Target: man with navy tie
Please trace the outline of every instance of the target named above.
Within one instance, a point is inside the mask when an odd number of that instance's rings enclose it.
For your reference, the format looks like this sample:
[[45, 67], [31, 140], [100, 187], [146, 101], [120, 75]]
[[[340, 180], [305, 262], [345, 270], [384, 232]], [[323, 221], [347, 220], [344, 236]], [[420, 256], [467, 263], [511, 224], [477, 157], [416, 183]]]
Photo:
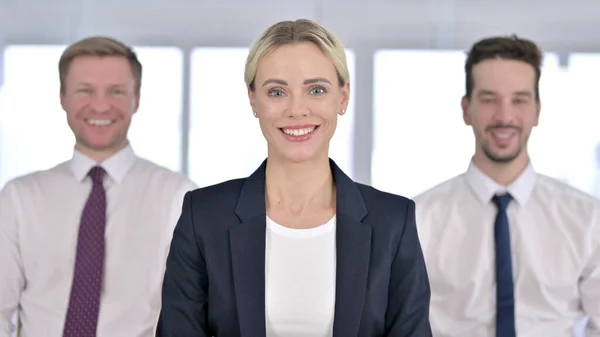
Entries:
[[[543, 54], [532, 41], [512, 36], [483, 39], [472, 46], [466, 61], [466, 93], [462, 99], [463, 119], [473, 129], [476, 143], [475, 152], [466, 172], [434, 187], [416, 198], [417, 223], [431, 284], [431, 323], [434, 337], [572, 337], [574, 328], [586, 316], [590, 316], [585, 336], [600, 336], [600, 202], [559, 181], [535, 172], [527, 152], [527, 144], [532, 128], [538, 124], [541, 107], [539, 87]], [[556, 129], [556, 136], [561, 137], [561, 131]]]

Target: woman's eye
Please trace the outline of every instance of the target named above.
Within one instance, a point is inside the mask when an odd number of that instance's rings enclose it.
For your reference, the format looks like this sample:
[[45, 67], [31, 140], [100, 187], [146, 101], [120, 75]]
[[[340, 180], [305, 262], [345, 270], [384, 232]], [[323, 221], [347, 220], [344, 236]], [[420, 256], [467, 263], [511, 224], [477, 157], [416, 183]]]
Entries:
[[279, 90], [272, 90], [271, 92], [270, 90], [270, 95], [276, 97], [282, 97], [284, 95], [283, 91]]
[[320, 95], [324, 93], [325, 93], [325, 89], [321, 87], [316, 87], [311, 89], [311, 93], [315, 95]]

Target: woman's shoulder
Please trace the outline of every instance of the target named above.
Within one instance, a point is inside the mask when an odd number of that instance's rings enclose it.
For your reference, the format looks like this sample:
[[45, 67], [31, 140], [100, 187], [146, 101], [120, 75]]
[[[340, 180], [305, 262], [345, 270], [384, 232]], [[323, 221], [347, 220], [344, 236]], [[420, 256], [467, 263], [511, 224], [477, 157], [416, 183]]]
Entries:
[[401, 195], [386, 192], [364, 184], [356, 183], [361, 194], [367, 211], [367, 215], [365, 221], [374, 225], [374, 229], [381, 231], [387, 235], [392, 235], [391, 233], [399, 231], [402, 232], [407, 221], [414, 217], [415, 211], [415, 204], [413, 200]]
[[190, 201], [194, 206], [198, 205], [204, 208], [209, 207], [214, 207], [218, 205], [222, 205], [234, 202], [237, 202], [243, 185], [247, 178], [240, 178], [238, 179], [234, 179], [211, 185], [198, 188], [188, 193]]
[[363, 221], [371, 225], [373, 230], [373, 235], [381, 240], [391, 240], [398, 243], [404, 232], [407, 226], [411, 226], [411, 219], [414, 219], [415, 209], [415, 205], [414, 201], [404, 196], [383, 191], [367, 185], [356, 183], [361, 195], [367, 211], [367, 214]]
[[370, 213], [373, 208], [378, 208], [383, 210], [406, 209], [409, 207], [414, 207], [414, 201], [408, 197], [379, 190], [371, 186], [359, 183], [356, 184]]

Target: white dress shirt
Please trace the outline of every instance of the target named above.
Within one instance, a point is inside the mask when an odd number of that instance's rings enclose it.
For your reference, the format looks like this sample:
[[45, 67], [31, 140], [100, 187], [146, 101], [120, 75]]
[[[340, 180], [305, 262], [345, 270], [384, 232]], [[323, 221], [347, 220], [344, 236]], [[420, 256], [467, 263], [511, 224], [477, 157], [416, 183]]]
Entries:
[[295, 229], [284, 227], [267, 217], [266, 258], [266, 337], [332, 337], [335, 304], [336, 260], [336, 218], [335, 216], [324, 225], [309, 229]]
[[[75, 150], [72, 159], [46, 171], [40, 171], [9, 181], [0, 194], [0, 337], [11, 336], [10, 319], [16, 309], [20, 313], [21, 337], [61, 337], [70, 295], [81, 215], [92, 186], [91, 179], [86, 175], [96, 162]], [[104, 279], [97, 332], [98, 337], [126, 337], [153, 336], [160, 308], [160, 297], [165, 261], [174, 227], [180, 214], [184, 193], [197, 187], [185, 177], [136, 156], [128, 146], [101, 164], [107, 173], [104, 178], [107, 200], [106, 245]]]
[[600, 336], [600, 201], [552, 178], [536, 173], [530, 164], [515, 182], [506, 188], [501, 187], [471, 163], [467, 172], [441, 184], [415, 198], [418, 230], [427, 266], [432, 291], [430, 319], [435, 337], [495, 337], [496, 293], [494, 226], [497, 209], [491, 200], [494, 194], [508, 192], [515, 198], [508, 207], [515, 297], [515, 325], [519, 337], [573, 337], [573, 329], [586, 315], [590, 317], [586, 336]]

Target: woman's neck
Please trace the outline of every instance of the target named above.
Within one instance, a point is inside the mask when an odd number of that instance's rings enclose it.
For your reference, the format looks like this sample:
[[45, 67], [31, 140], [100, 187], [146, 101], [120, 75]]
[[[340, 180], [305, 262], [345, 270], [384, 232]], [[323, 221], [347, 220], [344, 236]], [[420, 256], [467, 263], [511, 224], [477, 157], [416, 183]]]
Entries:
[[282, 209], [289, 214], [299, 215], [311, 210], [327, 208], [335, 208], [335, 191], [333, 178], [328, 158], [300, 163], [293, 163], [270, 157], [267, 162], [266, 173], [266, 202], [267, 210], [275, 208]]

